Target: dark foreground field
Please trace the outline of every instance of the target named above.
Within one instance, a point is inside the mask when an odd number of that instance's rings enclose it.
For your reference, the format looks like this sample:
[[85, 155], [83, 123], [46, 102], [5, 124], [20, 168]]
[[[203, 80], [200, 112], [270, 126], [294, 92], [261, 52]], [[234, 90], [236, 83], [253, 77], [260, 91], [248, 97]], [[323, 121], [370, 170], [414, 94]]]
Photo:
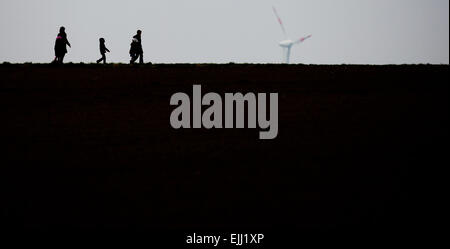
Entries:
[[[401, 234], [412, 238], [426, 229], [431, 214], [425, 206], [432, 205], [428, 183], [434, 168], [448, 164], [449, 90], [448, 65], [385, 66], [229, 65], [151, 65], [131, 67], [124, 65], [107, 66], [71, 65], [56, 67], [45, 65], [0, 65], [0, 117], [2, 202], [1, 206], [2, 226], [11, 231], [134, 231], [138, 232], [155, 231], [201, 232], [224, 231], [284, 231], [298, 237], [285, 236], [284, 240], [300, 240], [308, 234], [341, 233], [351, 239], [354, 233], [380, 239]], [[192, 84], [202, 84], [202, 93], [279, 92], [279, 134], [275, 140], [258, 140], [259, 129], [190, 129], [174, 130], [168, 120], [173, 108], [169, 104], [170, 96], [178, 91], [192, 94]], [[173, 236], [175, 241], [185, 238]]]

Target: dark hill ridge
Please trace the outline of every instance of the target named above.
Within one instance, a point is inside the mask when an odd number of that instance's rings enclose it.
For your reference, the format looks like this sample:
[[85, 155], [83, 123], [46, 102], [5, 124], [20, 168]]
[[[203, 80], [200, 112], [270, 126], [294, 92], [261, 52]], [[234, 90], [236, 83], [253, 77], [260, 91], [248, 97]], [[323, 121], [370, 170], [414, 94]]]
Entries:
[[[277, 228], [286, 226], [301, 230], [348, 229], [359, 231], [419, 231], [428, 218], [425, 210], [413, 203], [423, 203], [425, 179], [429, 180], [435, 165], [447, 165], [449, 114], [448, 65], [413, 65], [377, 66], [357, 65], [325, 66], [315, 65], [189, 64], [129, 66], [125, 65], [100, 66], [77, 64], [55, 67], [47, 65], [5, 65], [0, 65], [0, 94], [1, 110], [0, 135], [3, 145], [1, 161], [4, 203], [2, 207], [2, 218], [6, 227], [23, 228], [54, 229], [60, 227], [106, 229], [144, 229], [167, 228], [190, 229]], [[279, 92], [279, 134], [275, 140], [258, 140], [259, 129], [172, 129], [168, 119], [173, 108], [169, 104], [170, 96], [178, 91], [192, 94], [192, 84], [201, 84], [203, 93], [210, 92]]]

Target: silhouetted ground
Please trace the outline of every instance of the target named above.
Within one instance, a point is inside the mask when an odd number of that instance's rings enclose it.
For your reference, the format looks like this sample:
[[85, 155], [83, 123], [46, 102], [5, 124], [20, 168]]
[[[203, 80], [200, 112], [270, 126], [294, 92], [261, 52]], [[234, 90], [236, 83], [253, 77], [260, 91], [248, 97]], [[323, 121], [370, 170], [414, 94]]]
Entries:
[[[178, 231], [286, 231], [302, 238], [304, 234], [340, 233], [351, 238], [354, 234], [372, 236], [379, 239], [403, 235], [411, 238], [425, 230], [432, 215], [425, 207], [433, 205], [428, 183], [434, 176], [436, 167], [448, 165], [449, 65], [352, 66], [280, 65], [207, 65], [148, 65], [131, 67], [127, 65], [94, 66], [73, 64], [57, 67], [46, 65], [0, 65], [0, 135], [3, 147], [1, 159], [2, 193], [2, 225], [9, 230], [68, 231], [163, 231], [174, 229]], [[173, 108], [169, 104], [170, 96], [178, 91], [192, 94], [192, 84], [202, 84], [202, 93], [211, 92], [279, 92], [279, 134], [275, 140], [258, 140], [259, 129], [172, 129], [168, 120]]]

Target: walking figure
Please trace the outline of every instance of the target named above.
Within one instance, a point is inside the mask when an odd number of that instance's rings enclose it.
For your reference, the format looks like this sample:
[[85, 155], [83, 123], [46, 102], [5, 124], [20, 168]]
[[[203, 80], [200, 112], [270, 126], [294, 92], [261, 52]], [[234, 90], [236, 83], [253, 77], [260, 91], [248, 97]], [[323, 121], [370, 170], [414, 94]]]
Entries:
[[139, 56], [139, 63], [143, 64], [143, 52], [141, 40], [141, 35], [142, 31], [140, 30], [138, 30], [136, 35], [134, 36], [133, 37], [129, 53], [131, 57], [130, 64], [134, 64], [134, 63], [137, 59]]
[[57, 35], [54, 48], [55, 52], [55, 57], [53, 61], [53, 63], [56, 63], [63, 64], [64, 57], [67, 52], [67, 50], [66, 46], [67, 44], [70, 48], [71, 46], [68, 40], [67, 39], [67, 34], [65, 33], [65, 29], [64, 27], [60, 27], [60, 30], [58, 35]]
[[105, 40], [104, 38], [100, 38], [99, 40], [100, 44], [100, 52], [102, 56], [101, 58], [96, 61], [98, 65], [102, 60], [105, 65], [106, 63], [106, 55], [105, 57], [106, 52], [110, 52], [108, 48], [106, 48], [105, 44]]

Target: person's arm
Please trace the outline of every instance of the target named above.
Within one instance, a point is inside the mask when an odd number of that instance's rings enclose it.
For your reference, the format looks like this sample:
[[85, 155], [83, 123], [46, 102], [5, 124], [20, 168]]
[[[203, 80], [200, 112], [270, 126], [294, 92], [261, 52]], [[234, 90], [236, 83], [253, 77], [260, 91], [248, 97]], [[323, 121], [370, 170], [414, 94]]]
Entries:
[[105, 49], [108, 53], [109, 52], [111, 51], [109, 49], [105, 47]]
[[68, 40], [66, 35], [65, 37], [64, 35], [64, 38], [66, 42], [66, 43], [70, 48], [71, 46], [71, 45]]

